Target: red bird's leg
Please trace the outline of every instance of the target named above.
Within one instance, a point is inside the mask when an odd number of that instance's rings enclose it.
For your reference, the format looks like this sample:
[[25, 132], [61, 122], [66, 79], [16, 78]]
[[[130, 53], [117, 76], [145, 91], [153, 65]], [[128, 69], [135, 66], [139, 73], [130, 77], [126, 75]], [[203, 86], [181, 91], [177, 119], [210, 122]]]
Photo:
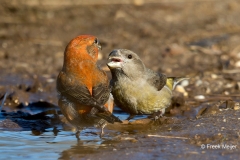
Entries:
[[107, 122], [103, 119], [101, 119], [98, 123], [98, 125], [101, 129], [100, 137], [101, 139], [104, 133], [104, 128], [107, 124]]
[[94, 107], [93, 107], [90, 112], [90, 114], [94, 115], [99, 112], [98, 109], [97, 109]]

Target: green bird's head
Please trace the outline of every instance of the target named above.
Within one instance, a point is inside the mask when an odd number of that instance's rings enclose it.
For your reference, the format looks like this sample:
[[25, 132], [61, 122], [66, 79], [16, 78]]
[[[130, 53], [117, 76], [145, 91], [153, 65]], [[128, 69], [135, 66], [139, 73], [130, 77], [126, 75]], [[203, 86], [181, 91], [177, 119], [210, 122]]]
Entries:
[[114, 76], [115, 74], [117, 75], [119, 74], [124, 75], [129, 78], [133, 80], [137, 78], [142, 75], [145, 70], [145, 66], [139, 56], [135, 53], [129, 50], [125, 49], [115, 49], [110, 53], [108, 58], [110, 61], [107, 65], [113, 74]]

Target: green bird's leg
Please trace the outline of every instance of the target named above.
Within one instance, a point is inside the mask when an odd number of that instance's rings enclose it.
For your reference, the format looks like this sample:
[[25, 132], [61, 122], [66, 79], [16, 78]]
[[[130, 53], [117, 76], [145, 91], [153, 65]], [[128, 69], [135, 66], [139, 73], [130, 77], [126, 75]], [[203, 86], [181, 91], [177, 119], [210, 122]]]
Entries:
[[134, 118], [136, 116], [132, 114], [130, 114], [128, 118], [125, 120], [129, 120], [128, 121]]
[[76, 127], [76, 131], [77, 130], [75, 134], [76, 137], [78, 141], [82, 140], [80, 138], [80, 134], [83, 129], [83, 127]]
[[161, 110], [160, 110], [156, 112], [154, 112], [151, 116], [150, 114], [149, 118], [153, 118], [155, 121], [161, 117], [163, 117], [163, 114]]
[[80, 131], [79, 128], [75, 134], [76, 137], [79, 142], [80, 138]]

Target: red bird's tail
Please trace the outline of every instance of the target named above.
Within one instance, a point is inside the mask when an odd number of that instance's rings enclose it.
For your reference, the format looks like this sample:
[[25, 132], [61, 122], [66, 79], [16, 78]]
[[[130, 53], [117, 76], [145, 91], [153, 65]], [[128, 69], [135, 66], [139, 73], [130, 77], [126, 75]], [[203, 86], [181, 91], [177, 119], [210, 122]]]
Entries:
[[97, 116], [102, 118], [109, 122], [110, 123], [114, 124], [112, 123], [117, 122], [123, 123], [122, 122], [118, 117], [114, 116], [111, 112], [107, 111], [108, 112], [104, 112], [100, 113], [102, 112], [96, 113]]
[[97, 108], [93, 107], [91, 110], [90, 114], [93, 115], [95, 115], [101, 118], [106, 120], [107, 122], [111, 123], [118, 122], [122, 123], [122, 122], [118, 117], [114, 116], [111, 112], [107, 110], [103, 111], [99, 111]]

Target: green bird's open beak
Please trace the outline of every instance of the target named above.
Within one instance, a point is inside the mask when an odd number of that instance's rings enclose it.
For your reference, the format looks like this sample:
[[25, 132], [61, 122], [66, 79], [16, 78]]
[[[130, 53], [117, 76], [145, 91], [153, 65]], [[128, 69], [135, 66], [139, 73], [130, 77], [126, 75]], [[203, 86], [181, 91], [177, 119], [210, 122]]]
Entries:
[[121, 68], [122, 66], [122, 62], [123, 62], [120, 58], [116, 57], [112, 57], [108, 59], [110, 59], [110, 61], [111, 62], [107, 63], [107, 65], [110, 69], [113, 68]]
[[109, 58], [107, 58], [111, 61], [107, 63], [107, 65], [110, 69], [117, 68], [122, 68], [123, 59], [122, 58], [121, 54], [118, 54], [120, 53], [116, 50], [114, 50], [109, 54]]

